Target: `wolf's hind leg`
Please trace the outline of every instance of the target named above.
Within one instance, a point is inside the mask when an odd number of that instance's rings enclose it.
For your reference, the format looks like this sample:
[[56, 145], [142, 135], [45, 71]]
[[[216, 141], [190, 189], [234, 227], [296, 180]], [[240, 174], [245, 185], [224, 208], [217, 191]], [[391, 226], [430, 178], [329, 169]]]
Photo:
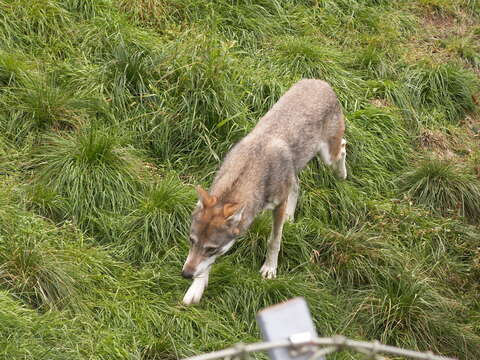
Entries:
[[295, 178], [295, 180], [291, 187], [288, 197], [287, 201], [286, 212], [286, 220], [294, 222], [294, 216], [298, 198], [299, 188], [299, 182], [298, 178]]
[[276, 277], [276, 273], [278, 261], [278, 256], [280, 249], [283, 227], [286, 217], [287, 200], [285, 200], [273, 210], [273, 227], [268, 241], [266, 259], [260, 271], [263, 277], [267, 279], [272, 279]]

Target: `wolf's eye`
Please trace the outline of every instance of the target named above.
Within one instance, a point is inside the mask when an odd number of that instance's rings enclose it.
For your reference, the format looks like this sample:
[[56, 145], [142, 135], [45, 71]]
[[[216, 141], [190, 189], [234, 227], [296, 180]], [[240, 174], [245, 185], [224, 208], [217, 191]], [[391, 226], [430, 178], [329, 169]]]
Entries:
[[189, 239], [190, 244], [194, 245], [193, 244], [195, 243], [195, 239], [194, 238], [190, 236]]
[[207, 247], [206, 246], [205, 251], [207, 255], [212, 255], [216, 252], [218, 248], [216, 247]]

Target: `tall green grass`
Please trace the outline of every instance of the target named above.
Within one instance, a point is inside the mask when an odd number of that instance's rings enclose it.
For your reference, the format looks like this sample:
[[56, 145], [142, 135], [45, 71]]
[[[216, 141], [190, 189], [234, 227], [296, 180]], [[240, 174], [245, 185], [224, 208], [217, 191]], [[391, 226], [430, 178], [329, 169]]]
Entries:
[[403, 80], [414, 107], [418, 108], [423, 107], [429, 112], [437, 110], [440, 111], [445, 120], [444, 123], [458, 121], [461, 117], [475, 109], [472, 97], [478, 90], [478, 81], [473, 77], [471, 72], [466, 71], [457, 65], [448, 63], [444, 64], [438, 64], [425, 62], [407, 69]]
[[355, 73], [348, 70], [343, 65], [345, 61], [342, 54], [337, 51], [327, 47], [323, 46], [310, 37], [297, 37], [289, 36], [280, 38], [276, 41], [275, 45], [273, 57], [280, 77], [290, 77], [293, 75], [294, 79], [305, 78], [317, 78], [322, 79], [330, 83], [332, 87], [337, 93], [341, 102], [347, 110], [352, 111], [357, 110], [364, 99], [360, 92], [364, 84], [361, 78]]
[[60, 6], [61, 6], [72, 14], [77, 16], [81, 19], [90, 19], [104, 14], [106, 9], [108, 8], [108, 2], [103, 0], [98, 1], [92, 0], [64, 0], [60, 1]]
[[[480, 313], [478, 298], [479, 263], [477, 149], [474, 136], [478, 109], [473, 99], [479, 91], [474, 50], [479, 27], [478, 6], [471, 1], [386, 1], [382, 0], [266, 1], [152, 1], [7, 0], [0, 3], [0, 324], [0, 357], [34, 359], [174, 359], [235, 344], [260, 340], [254, 317], [258, 309], [298, 295], [306, 297], [320, 335], [341, 334], [415, 349], [436, 351], [466, 360], [478, 358]], [[277, 279], [265, 282], [260, 275], [272, 222], [270, 213], [261, 214], [229, 253], [216, 261], [203, 302], [190, 308], [180, 302], [190, 283], [179, 275], [187, 254], [190, 214], [195, 204], [194, 183], [209, 184], [223, 157], [235, 142], [245, 135], [291, 85], [304, 76], [326, 79], [336, 91], [346, 117], [348, 180], [338, 181], [331, 170], [315, 158], [300, 175], [300, 197], [294, 222], [285, 225]], [[427, 130], [449, 127], [447, 147], [461, 141], [461, 149], [449, 149], [458, 165], [442, 160], [419, 161], [429, 157], [428, 148], [418, 146], [417, 136]], [[443, 24], [462, 19], [462, 41]]]
[[440, 43], [448, 51], [454, 54], [459, 55], [462, 59], [475, 68], [478, 68], [480, 65], [480, 59], [478, 53], [478, 47], [474, 39], [470, 36], [466, 37], [453, 37], [445, 40]]
[[0, 52], [0, 85], [5, 86], [13, 85], [20, 75], [21, 75], [30, 68], [23, 54], [19, 52], [14, 52], [2, 49]]
[[101, 128], [93, 127], [83, 128], [72, 134], [61, 136], [52, 136], [47, 139], [45, 144], [41, 146], [32, 161], [32, 165], [35, 169], [35, 181], [67, 200], [67, 216], [71, 216], [78, 224], [88, 228], [95, 216], [105, 211], [109, 211], [121, 213], [135, 204], [137, 198], [146, 181], [147, 174], [145, 168], [133, 149], [120, 144], [121, 136]]
[[6, 358], [40, 358], [48, 355], [49, 359], [82, 359], [76, 348], [73, 338], [77, 335], [73, 332], [71, 325], [75, 322], [59, 314], [52, 313], [42, 314], [38, 314], [35, 310], [27, 308], [17, 301], [13, 300], [9, 292], [2, 290], [0, 293], [0, 318], [2, 325], [0, 332], [1, 336], [0, 345], [2, 349], [0, 355]]
[[241, 129], [240, 123], [245, 120], [246, 108], [242, 98], [241, 73], [237, 68], [239, 63], [227, 42], [216, 36], [209, 36], [201, 27], [199, 32], [186, 32], [181, 38], [168, 42], [163, 49], [162, 59], [156, 67], [160, 77], [154, 84], [154, 92], [160, 95], [151, 114], [139, 120], [140, 130], [146, 134], [148, 141], [147, 145], [161, 161], [183, 162], [186, 156], [197, 159], [196, 163], [204, 165], [220, 159], [220, 154], [225, 152], [233, 138]]
[[432, 210], [445, 215], [450, 214], [464, 216], [473, 221], [478, 221], [480, 214], [480, 204], [478, 200], [480, 196], [480, 183], [472, 176], [463, 172], [461, 169], [446, 161], [438, 160], [426, 160], [415, 169], [405, 174], [401, 180], [401, 190], [420, 205], [423, 205]]
[[23, 84], [9, 93], [5, 106], [9, 106], [9, 113], [6, 126], [8, 131], [15, 140], [22, 140], [30, 134], [48, 129], [54, 129], [58, 130], [71, 129], [78, 125], [81, 121], [81, 117], [77, 101], [72, 90], [67, 90], [56, 85], [54, 80], [48, 80], [34, 77], [25, 79]]
[[238, 62], [230, 44], [217, 36], [213, 36], [207, 31], [200, 29], [185, 34], [184, 37], [170, 43], [165, 50], [168, 52], [169, 56], [163, 64], [163, 71], [166, 84], [159, 83], [168, 87], [171, 96], [176, 97], [176, 105], [179, 112], [188, 114], [192, 118], [197, 118], [207, 129], [212, 130], [222, 125], [223, 121], [243, 111], [240, 93], [241, 75], [238, 68]]
[[84, 295], [95, 290], [92, 287], [95, 282], [94, 276], [98, 276], [108, 264], [105, 261], [107, 257], [100, 257], [101, 253], [89, 248], [80, 232], [70, 224], [57, 228], [46, 220], [25, 211], [16, 205], [5, 202], [0, 213], [0, 246], [1, 250], [0, 261], [0, 283], [3, 288], [9, 290], [14, 297], [29, 306], [43, 313], [55, 309], [67, 309], [75, 313], [81, 313], [87, 310], [83, 301]]
[[171, 256], [174, 249], [178, 247], [182, 248], [186, 245], [189, 231], [188, 225], [191, 210], [194, 205], [196, 197], [192, 188], [188, 188], [172, 175], [166, 177], [146, 191], [139, 201], [138, 207], [124, 220], [124, 233], [120, 238], [119, 245], [121, 255], [137, 263], [154, 262], [165, 255]]
[[408, 154], [411, 150], [411, 145], [408, 137], [406, 128], [400, 116], [395, 112], [387, 112], [374, 107], [366, 107], [365, 109], [352, 113], [348, 118], [346, 135], [349, 142], [347, 146], [349, 165], [351, 169], [351, 178], [365, 188], [376, 188], [378, 192], [391, 187], [393, 178], [398, 171], [404, 168]]
[[371, 289], [362, 291], [357, 295], [361, 298], [355, 315], [366, 321], [370, 337], [375, 337], [386, 343], [395, 343], [405, 347], [419, 347], [419, 344], [427, 344], [429, 349], [448, 354], [453, 346], [467, 358], [475, 358], [478, 354], [478, 336], [460, 322], [466, 310], [459, 302], [442, 294], [435, 290], [436, 284], [432, 283], [432, 279], [407, 271], [400, 271], [395, 274], [387, 274], [384, 278], [379, 277], [379, 282], [374, 284]]

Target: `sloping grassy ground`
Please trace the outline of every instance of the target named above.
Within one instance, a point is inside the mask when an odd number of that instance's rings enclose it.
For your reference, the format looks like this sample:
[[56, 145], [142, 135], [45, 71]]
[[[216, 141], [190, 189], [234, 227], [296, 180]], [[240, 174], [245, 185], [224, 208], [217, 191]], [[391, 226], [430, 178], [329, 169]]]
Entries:
[[[172, 359], [259, 339], [254, 317], [258, 309], [298, 295], [306, 296], [321, 335], [338, 334], [469, 359], [480, 359], [480, 152], [479, 143], [480, 3], [475, 0], [305, 0], [211, 1], [189, 0], [8, 0], [0, 2], [0, 357], [10, 359]], [[192, 184], [208, 185], [221, 158], [233, 143], [246, 134], [286, 89], [303, 76], [326, 79], [335, 89], [347, 115], [348, 165], [350, 176], [346, 182], [337, 182], [330, 171], [314, 160], [301, 175], [301, 194], [296, 222], [286, 225], [278, 279], [264, 282], [258, 273], [265, 251], [265, 243], [271, 226], [269, 213], [258, 218], [247, 235], [214, 268], [208, 290], [200, 305], [186, 308], [179, 303], [189, 283], [179, 276], [186, 254], [190, 212], [196, 200]], [[355, 355], [341, 354], [336, 359], [353, 359]]]

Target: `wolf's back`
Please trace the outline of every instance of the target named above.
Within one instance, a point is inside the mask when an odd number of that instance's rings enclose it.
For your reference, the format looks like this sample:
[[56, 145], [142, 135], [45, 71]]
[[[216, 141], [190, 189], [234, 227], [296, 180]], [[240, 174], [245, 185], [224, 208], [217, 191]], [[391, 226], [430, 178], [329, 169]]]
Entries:
[[320, 80], [304, 79], [293, 85], [259, 121], [253, 130], [231, 149], [225, 158], [213, 182], [212, 191], [214, 195], [219, 195], [229, 191], [233, 187], [239, 192], [245, 192], [256, 187], [265, 187], [270, 178], [280, 181], [284, 177], [290, 177], [300, 171], [312, 158], [319, 151], [323, 144], [329, 143], [336, 136], [343, 137], [344, 127], [344, 121], [340, 105], [332, 88], [325, 82]]
[[292, 86], [260, 120], [249, 136], [261, 139], [279, 139], [285, 142], [290, 148], [296, 164], [299, 168], [303, 168], [310, 159], [318, 152], [320, 144], [336, 136], [342, 136], [345, 128], [341, 107], [333, 90], [328, 83], [320, 80], [310, 79], [303, 79]]

